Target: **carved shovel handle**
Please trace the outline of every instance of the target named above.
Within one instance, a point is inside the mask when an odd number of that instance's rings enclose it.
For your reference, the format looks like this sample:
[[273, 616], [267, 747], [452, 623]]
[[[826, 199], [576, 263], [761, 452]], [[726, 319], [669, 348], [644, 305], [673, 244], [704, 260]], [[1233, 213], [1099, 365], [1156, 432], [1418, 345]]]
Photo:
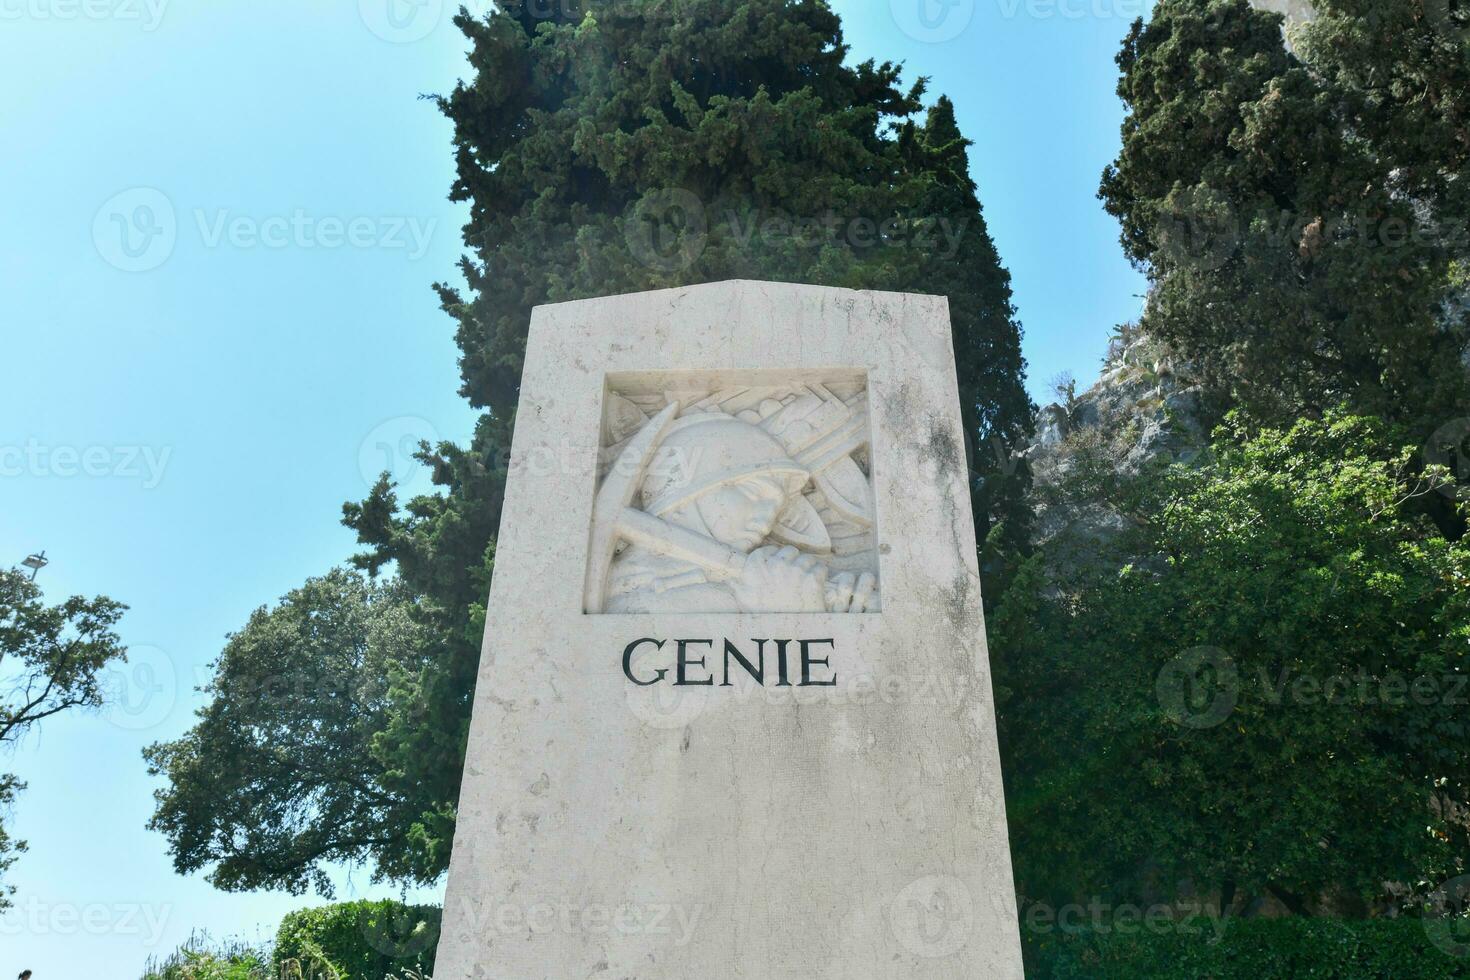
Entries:
[[644, 548], [697, 565], [716, 580], [725, 581], [739, 578], [744, 570], [746, 555], [722, 545], [713, 539], [662, 520], [645, 512], [632, 508], [625, 508], [619, 516], [618, 531], [623, 538]]

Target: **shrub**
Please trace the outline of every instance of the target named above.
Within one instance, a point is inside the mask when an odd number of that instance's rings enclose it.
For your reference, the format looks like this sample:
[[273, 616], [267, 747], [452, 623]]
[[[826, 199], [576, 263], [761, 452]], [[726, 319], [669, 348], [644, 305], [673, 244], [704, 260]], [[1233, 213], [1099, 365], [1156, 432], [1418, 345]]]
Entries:
[[206, 935], [192, 936], [189, 941], [161, 962], [149, 961], [142, 980], [270, 980], [269, 956], [262, 950], [239, 942], [229, 943], [216, 947], [210, 943]]
[[344, 903], [290, 913], [282, 921], [277, 936], [273, 961], [279, 976], [299, 976], [306, 980], [379, 980], [391, 974], [431, 973], [440, 927], [441, 910], [435, 906], [413, 906], [389, 900]]
[[1424, 466], [1419, 448], [1379, 420], [1333, 412], [1286, 429], [1252, 429], [1238, 416], [1216, 433], [1210, 454], [1126, 481], [1113, 497], [1128, 526], [1068, 566], [1043, 553], [1025, 566], [991, 622], [997, 703], [1018, 888], [1027, 899], [1058, 906], [1095, 896], [1113, 905], [1171, 898], [1175, 883], [1190, 879], [1199, 893], [1273, 899], [1300, 916], [1321, 914], [1324, 903], [1359, 920], [1413, 903], [1418, 885], [1455, 879], [1470, 868], [1470, 828], [1458, 815], [1470, 794], [1470, 752], [1463, 693], [1470, 673], [1470, 540], [1446, 540], [1425, 513], [1431, 500], [1450, 500], [1460, 491], [1446, 471]]

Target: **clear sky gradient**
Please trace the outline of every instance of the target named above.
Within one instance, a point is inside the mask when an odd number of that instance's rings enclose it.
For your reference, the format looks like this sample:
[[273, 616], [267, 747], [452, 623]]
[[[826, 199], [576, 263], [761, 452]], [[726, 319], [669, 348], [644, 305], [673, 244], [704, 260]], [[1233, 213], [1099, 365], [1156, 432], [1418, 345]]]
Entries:
[[[132, 606], [121, 629], [135, 656], [109, 679], [120, 705], [102, 714], [53, 718], [0, 764], [29, 782], [10, 823], [32, 848], [11, 871], [17, 907], [0, 920], [0, 978], [31, 967], [39, 980], [137, 977], [147, 957], [164, 955], [197, 930], [255, 940], [269, 936], [284, 912], [319, 900], [279, 894], [222, 895], [199, 876], [175, 876], [162, 838], [145, 830], [154, 791], [139, 749], [187, 729], [211, 660], [253, 609], [346, 558], [355, 542], [338, 521], [342, 501], [361, 498], [382, 468], [424, 487], [405, 450], [422, 438], [466, 439], [474, 417], [457, 393], [453, 323], [439, 311], [429, 284], [453, 275], [465, 209], [445, 199], [453, 173], [449, 126], [419, 94], [446, 91], [464, 71], [463, 44], [440, 0], [0, 0], [0, 529], [0, 564], [44, 549], [53, 563], [38, 578], [51, 597], [106, 593]], [[1111, 327], [1136, 315], [1143, 283], [1120, 255], [1116, 227], [1094, 198], [1100, 171], [1116, 150], [1120, 117], [1112, 58], [1142, 0], [837, 0], [856, 57], [901, 60], [955, 100], [992, 233], [1014, 281], [1035, 398], [1059, 371], [1093, 379]], [[339, 897], [399, 895], [344, 868]]]

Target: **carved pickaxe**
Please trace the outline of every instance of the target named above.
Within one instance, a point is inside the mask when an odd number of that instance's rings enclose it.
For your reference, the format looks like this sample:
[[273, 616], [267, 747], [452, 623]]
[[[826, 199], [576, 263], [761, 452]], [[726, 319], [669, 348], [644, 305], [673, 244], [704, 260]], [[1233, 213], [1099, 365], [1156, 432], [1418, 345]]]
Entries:
[[605, 612], [609, 574], [616, 546], [624, 540], [694, 564], [719, 581], [738, 579], [743, 572], [747, 556], [708, 537], [670, 523], [631, 506], [634, 497], [641, 486], [660, 443], [681, 408], [675, 400], [650, 421], [630, 440], [606, 475], [594, 499], [587, 570], [584, 587], [584, 609], [588, 614]]

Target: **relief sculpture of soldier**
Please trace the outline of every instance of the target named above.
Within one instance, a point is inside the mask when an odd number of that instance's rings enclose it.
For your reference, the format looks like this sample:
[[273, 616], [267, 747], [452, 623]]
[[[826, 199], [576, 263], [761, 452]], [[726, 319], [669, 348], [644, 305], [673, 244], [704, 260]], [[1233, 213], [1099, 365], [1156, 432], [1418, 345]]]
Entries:
[[[611, 558], [606, 577], [606, 613], [754, 613], [867, 612], [880, 608], [876, 577], [868, 571], [832, 570], [828, 556], [798, 547], [803, 538], [790, 532], [792, 526], [817, 529], [827, 548], [808, 543], [811, 549], [830, 551], [822, 521], [804, 494], [814, 478], [811, 469], [793, 457], [791, 444], [750, 418], [715, 412], [697, 412], [671, 422], [656, 443], [651, 442], [629, 503], [652, 534], [630, 535]], [[687, 547], [692, 541], [729, 556], [720, 562], [691, 559], [702, 550]]]

